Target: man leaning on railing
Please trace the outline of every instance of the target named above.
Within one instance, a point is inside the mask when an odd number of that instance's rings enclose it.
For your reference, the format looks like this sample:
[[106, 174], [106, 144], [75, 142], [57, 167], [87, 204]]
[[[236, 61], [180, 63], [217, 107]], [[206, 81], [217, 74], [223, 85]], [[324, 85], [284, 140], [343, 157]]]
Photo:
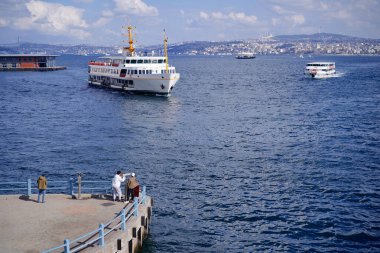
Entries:
[[139, 197], [139, 183], [136, 177], [136, 173], [132, 173], [130, 178], [125, 186], [125, 202], [123, 203], [127, 203], [128, 201], [132, 201], [134, 197]]

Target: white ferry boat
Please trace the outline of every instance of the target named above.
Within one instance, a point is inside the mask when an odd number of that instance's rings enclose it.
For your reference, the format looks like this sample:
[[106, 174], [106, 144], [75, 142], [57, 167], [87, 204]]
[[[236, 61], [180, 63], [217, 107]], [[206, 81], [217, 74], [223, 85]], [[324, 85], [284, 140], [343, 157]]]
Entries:
[[88, 74], [89, 72], [88, 84], [96, 86], [105, 87], [118, 90], [125, 91], [135, 94], [156, 94], [169, 96], [176, 83], [180, 79], [180, 74], [176, 72], [175, 66], [169, 66], [167, 51], [167, 39], [166, 34], [164, 40], [164, 56], [145, 55], [137, 55], [133, 43], [132, 32], [133, 26], [128, 26], [129, 47], [123, 47], [123, 55], [119, 56], [108, 56], [102, 57], [95, 61], [90, 61], [88, 65]]
[[308, 63], [305, 69], [305, 75], [310, 76], [313, 78], [323, 78], [334, 77], [336, 76], [335, 63], [333, 62], [310, 62], [312, 63]]
[[240, 53], [236, 55], [236, 59], [252, 59], [256, 57], [254, 54], [255, 53], [243, 52], [241, 53]]

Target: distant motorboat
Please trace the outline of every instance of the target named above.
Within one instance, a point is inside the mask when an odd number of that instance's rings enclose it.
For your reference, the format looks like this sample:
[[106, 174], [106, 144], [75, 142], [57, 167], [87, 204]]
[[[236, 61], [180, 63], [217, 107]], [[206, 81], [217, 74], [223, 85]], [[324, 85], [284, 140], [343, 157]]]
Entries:
[[337, 77], [341, 76], [341, 74], [337, 73], [335, 69], [335, 62], [309, 62], [306, 67], [304, 74], [313, 78], [320, 79], [322, 78]]
[[240, 53], [236, 55], [236, 59], [254, 59], [256, 57], [254, 53], [247, 52], [244, 52]]
[[305, 58], [304, 57], [302, 54], [298, 56], [301, 58]]

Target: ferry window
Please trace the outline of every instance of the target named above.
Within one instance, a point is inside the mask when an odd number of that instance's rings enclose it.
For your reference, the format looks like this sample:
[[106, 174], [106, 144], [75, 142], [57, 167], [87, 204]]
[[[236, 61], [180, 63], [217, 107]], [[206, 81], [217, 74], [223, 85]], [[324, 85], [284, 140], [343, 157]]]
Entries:
[[152, 62], [153, 63], [157, 63], [157, 59], [153, 59]]
[[120, 76], [125, 76], [126, 74], [126, 69], [122, 69], [120, 72]]
[[134, 70], [134, 74], [137, 74], [137, 70]]
[[159, 59], [158, 62], [159, 63], [163, 63], [163, 59]]
[[144, 60], [141, 59], [137, 60], [137, 63], [143, 63], [143, 61]]
[[129, 84], [133, 85], [133, 80], [129, 80]]
[[136, 60], [131, 60], [131, 64], [136, 64]]
[[128, 64], [130, 63], [130, 60], [128, 59], [124, 61], [127, 65]]
[[165, 60], [164, 58], [163, 63], [166, 63], [166, 59]]
[[145, 59], [144, 62], [145, 63], [149, 63], [149, 61]]
[[139, 70], [139, 74], [141, 74], [141, 70]]

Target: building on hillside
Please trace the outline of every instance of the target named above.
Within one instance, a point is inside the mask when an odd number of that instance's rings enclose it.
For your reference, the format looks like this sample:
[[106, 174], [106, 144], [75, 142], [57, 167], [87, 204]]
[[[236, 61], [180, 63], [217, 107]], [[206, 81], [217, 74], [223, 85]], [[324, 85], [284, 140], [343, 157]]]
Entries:
[[55, 66], [55, 60], [58, 55], [50, 55], [28, 54], [0, 54], [0, 71], [49, 71], [65, 69], [67, 68], [63, 66]]

